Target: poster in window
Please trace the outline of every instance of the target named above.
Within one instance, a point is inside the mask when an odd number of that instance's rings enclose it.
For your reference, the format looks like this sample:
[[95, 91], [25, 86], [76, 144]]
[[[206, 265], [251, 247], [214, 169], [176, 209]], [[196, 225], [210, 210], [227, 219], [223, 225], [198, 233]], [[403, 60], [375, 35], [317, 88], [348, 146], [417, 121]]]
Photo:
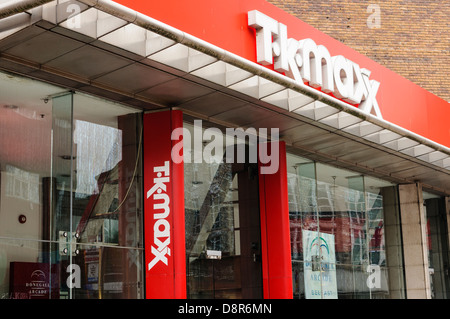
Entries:
[[60, 295], [59, 284], [59, 270], [58, 265], [52, 264], [28, 262], [10, 262], [10, 289], [11, 299], [59, 299]]
[[304, 262], [305, 299], [337, 299], [336, 267], [335, 244], [334, 235], [315, 231], [302, 230], [303, 243]]

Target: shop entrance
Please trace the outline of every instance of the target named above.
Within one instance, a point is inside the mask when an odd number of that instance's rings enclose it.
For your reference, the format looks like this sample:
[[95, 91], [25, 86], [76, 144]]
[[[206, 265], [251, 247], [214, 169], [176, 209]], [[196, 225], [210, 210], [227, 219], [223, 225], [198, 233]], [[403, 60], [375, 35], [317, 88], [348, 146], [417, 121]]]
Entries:
[[0, 108], [0, 299], [72, 299], [143, 298], [142, 253], [141, 217], [139, 213], [141, 208], [140, 161], [139, 151], [141, 112], [81, 93], [69, 92], [59, 87], [15, 75], [0, 72], [0, 85], [3, 89], [0, 102], [9, 106]]
[[262, 280], [261, 239], [258, 184], [258, 163], [244, 163], [185, 163], [185, 184], [187, 283], [187, 297], [193, 299], [209, 298], [224, 299], [246, 298], [263, 298]]

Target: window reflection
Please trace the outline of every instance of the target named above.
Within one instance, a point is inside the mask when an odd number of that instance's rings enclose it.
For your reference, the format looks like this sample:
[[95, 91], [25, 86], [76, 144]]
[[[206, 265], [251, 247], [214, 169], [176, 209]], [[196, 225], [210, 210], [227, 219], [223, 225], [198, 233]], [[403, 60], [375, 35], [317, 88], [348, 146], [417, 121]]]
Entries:
[[[352, 172], [309, 161], [294, 155], [288, 154], [288, 183], [290, 216], [291, 244], [294, 298], [388, 298], [389, 293], [388, 280], [386, 274], [386, 253], [384, 235], [384, 215], [382, 189], [392, 186], [390, 183], [359, 175]], [[377, 286], [370, 283], [372, 273], [367, 270], [377, 269]]]
[[427, 225], [426, 229], [427, 233], [428, 261], [429, 274], [431, 293], [431, 298], [436, 299], [447, 299], [450, 294], [450, 282], [448, 272], [449, 257], [447, 253], [448, 249], [448, 231], [446, 226], [447, 222], [447, 216], [444, 198], [428, 192], [424, 191], [422, 195], [424, 203], [424, 213], [427, 221]]
[[[95, 117], [91, 120], [85, 120], [87, 110], [77, 109], [77, 100], [75, 100], [74, 113], [74, 130], [73, 134], [74, 146], [73, 174], [72, 215], [73, 231], [79, 236], [77, 243], [78, 252], [62, 259], [75, 260], [83, 275], [81, 282], [82, 289], [71, 290], [75, 298], [135, 298], [142, 297], [142, 266], [142, 239], [139, 231], [140, 227], [141, 217], [138, 213], [140, 208], [139, 194], [140, 190], [140, 164], [141, 131], [140, 116], [132, 113], [128, 115], [126, 109], [117, 111], [118, 117], [105, 112], [105, 117]], [[109, 107], [101, 101], [94, 101], [99, 107]]]
[[[228, 163], [203, 158], [203, 155], [193, 153], [202, 150], [190, 149], [186, 142], [184, 152], [193, 158], [198, 157], [204, 160], [200, 163], [193, 163], [185, 160], [185, 215], [187, 274], [187, 288], [188, 298], [195, 299], [207, 298], [230, 299], [242, 298], [247, 299], [262, 298], [262, 274], [260, 252], [260, 240], [258, 182], [256, 164], [244, 163]], [[184, 127], [192, 131], [194, 126], [186, 122]], [[227, 155], [225, 150], [223, 157]]]
[[[0, 298], [143, 298], [142, 272], [142, 256], [140, 182], [140, 168], [141, 116], [136, 110], [78, 93], [73, 95], [61, 88], [8, 74], [0, 73], [0, 173]], [[74, 277], [70, 285], [68, 280], [71, 273]], [[28, 288], [34, 285], [37, 289], [31, 292]]]

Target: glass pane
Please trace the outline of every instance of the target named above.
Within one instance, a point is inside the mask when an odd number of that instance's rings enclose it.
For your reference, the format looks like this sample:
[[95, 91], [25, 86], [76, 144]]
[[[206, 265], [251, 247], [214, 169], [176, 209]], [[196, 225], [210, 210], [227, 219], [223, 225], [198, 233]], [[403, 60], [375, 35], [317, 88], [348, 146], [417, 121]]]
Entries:
[[74, 258], [74, 263], [79, 271], [79, 279], [74, 276], [72, 282], [75, 287], [77, 279], [79, 286], [72, 289], [73, 298], [82, 299], [120, 299], [131, 298], [129, 299], [143, 298], [141, 278], [136, 275], [136, 267], [141, 266], [127, 262], [133, 260], [138, 261], [143, 259], [143, 250], [131, 248], [121, 249], [116, 247], [80, 244], [78, 247], [80, 251], [78, 255]]
[[[203, 158], [201, 162], [185, 161], [185, 206], [187, 273], [187, 284], [188, 298], [198, 299], [203, 298], [233, 299], [240, 298], [262, 298], [262, 274], [261, 265], [258, 184], [256, 164], [242, 163], [224, 163], [223, 159], [227, 154], [225, 150], [222, 158], [204, 158], [202, 153], [202, 149], [190, 148], [189, 143], [185, 143], [184, 153], [189, 154], [192, 158]], [[185, 127], [190, 133], [195, 129], [192, 125], [185, 123]], [[189, 138], [186, 132], [184, 139]]]
[[[72, 264], [65, 258], [58, 261], [44, 262], [41, 257], [53, 252], [55, 255], [59, 249], [59, 244], [55, 243], [43, 245], [42, 241], [14, 239], [0, 239], [0, 299], [65, 299], [72, 298], [95, 299], [105, 299], [142, 298], [141, 291], [141, 283], [131, 269], [124, 268], [121, 262], [131, 258], [142, 259], [142, 250], [136, 249], [119, 249], [112, 247], [105, 247], [86, 245], [79, 245], [79, 254], [73, 258]], [[43, 247], [51, 248], [47, 252]]]
[[448, 239], [447, 218], [445, 203], [445, 199], [427, 192], [423, 192], [424, 206], [424, 210], [427, 221], [428, 260], [431, 289], [431, 297], [434, 299], [449, 299], [450, 283], [448, 275], [448, 266], [447, 268], [449, 258], [447, 253], [448, 249]]
[[303, 299], [305, 298], [304, 273], [304, 263], [300, 261], [294, 260], [292, 262], [293, 274], [292, 272], [293, 284], [293, 295], [294, 299]]
[[[0, 73], [0, 150], [0, 293], [3, 298], [43, 297], [48, 298], [143, 298], [142, 271], [141, 190], [141, 115], [136, 110], [81, 94], [73, 94], [61, 88], [10, 74]], [[42, 287], [43, 295], [29, 295], [14, 290], [14, 277], [9, 276], [22, 273], [29, 286]], [[87, 269], [93, 270], [93, 259], [98, 261], [99, 278], [95, 289], [85, 277]], [[28, 275], [30, 271], [45, 277], [44, 281], [31, 283]], [[46, 289], [54, 289], [57, 293], [45, 293]], [[66, 281], [73, 274], [73, 284]], [[82, 243], [92, 243], [88, 247]]]
[[[382, 231], [383, 235], [379, 241], [379, 237], [375, 231], [372, 232], [373, 238], [380, 242], [381, 247], [385, 246], [385, 249], [377, 248], [378, 244], [374, 245], [371, 252], [372, 256], [377, 256], [373, 252], [379, 252], [378, 264], [376, 262], [377, 258], [371, 258], [372, 265], [380, 265], [386, 264], [386, 270], [381, 266], [381, 270], [388, 271], [386, 277], [388, 281], [385, 290], [383, 286], [380, 287], [390, 294], [387, 298], [396, 299], [401, 299], [405, 298], [405, 286], [403, 260], [403, 253], [402, 238], [400, 228], [400, 215], [398, 201], [398, 192], [397, 187], [387, 185], [377, 180], [372, 180], [368, 178], [366, 183], [368, 192], [378, 193], [381, 197], [383, 201], [383, 223]], [[377, 294], [371, 294], [376, 298]], [[380, 228], [376, 229], [381, 232]]]
[[[44, 227], [53, 230], [48, 239], [55, 241], [59, 241], [60, 237], [64, 238], [64, 231], [67, 235], [73, 233], [73, 227], [71, 211], [73, 206], [72, 190], [73, 186], [72, 181], [72, 171], [74, 170], [73, 153], [73, 131], [72, 127], [73, 113], [73, 93], [66, 93], [52, 99], [52, 154], [52, 168], [50, 180], [44, 180], [47, 184], [45, 189], [51, 193], [45, 195], [52, 203], [45, 213], [53, 217], [52, 224]], [[70, 255], [70, 251], [64, 254]], [[68, 249], [72, 249], [69, 244]]]
[[369, 263], [384, 266], [386, 265], [385, 240], [384, 233], [384, 223], [383, 198], [380, 194], [372, 192], [367, 192], [367, 201], [368, 215], [368, 221], [369, 247], [370, 258]]
[[287, 157], [288, 184], [290, 224], [291, 246], [292, 260], [304, 261], [303, 255], [302, 230], [318, 231], [318, 217], [317, 198], [316, 194], [317, 188], [315, 174], [315, 163], [307, 161], [303, 161], [297, 158]]
[[[288, 154], [288, 184], [290, 211], [291, 248], [293, 264], [294, 296], [296, 298], [397, 298], [402, 296], [403, 282], [401, 255], [401, 246], [397, 207], [395, 201], [395, 189], [391, 183], [353, 173], [353, 172], [318, 163], [314, 163], [297, 156]], [[385, 214], [388, 214], [391, 247], [390, 263], [387, 263], [385, 243]]]
[[73, 289], [73, 298], [142, 298], [142, 253], [143, 245], [141, 227], [141, 153], [142, 133], [141, 114], [131, 109], [102, 100], [76, 93], [74, 97], [73, 145], [74, 149], [73, 168], [73, 204], [72, 209], [73, 231], [77, 237], [75, 240], [76, 252], [73, 257], [73, 263], [81, 268], [83, 274], [90, 272], [98, 272], [97, 280], [92, 277], [83, 278], [81, 289]]
[[[45, 281], [55, 277], [49, 275], [55, 271], [50, 271], [50, 246], [48, 242], [50, 238], [48, 204], [44, 195], [47, 185], [46, 181], [51, 175], [52, 109], [51, 99], [45, 97], [64, 91], [61, 88], [10, 74], [0, 73], [0, 233], [0, 298], [44, 298], [57, 297], [48, 291], [54, 287]], [[15, 275], [23, 277], [23, 282], [18, 284]], [[34, 290], [31, 294], [25, 289], [30, 287]], [[16, 284], [22, 286], [19, 290], [14, 289]], [[42, 273], [47, 277], [42, 281]], [[35, 270], [35, 277], [30, 277]], [[32, 279], [36, 282], [32, 285]]]
[[51, 166], [51, 146], [52, 114], [51, 104], [38, 99], [48, 93], [55, 92], [60, 89], [34, 81], [28, 80], [8, 74], [0, 73], [0, 210], [0, 237], [14, 238], [41, 239], [45, 238], [45, 231], [41, 224], [45, 217], [44, 210], [46, 204], [43, 200], [44, 179], [50, 176]]

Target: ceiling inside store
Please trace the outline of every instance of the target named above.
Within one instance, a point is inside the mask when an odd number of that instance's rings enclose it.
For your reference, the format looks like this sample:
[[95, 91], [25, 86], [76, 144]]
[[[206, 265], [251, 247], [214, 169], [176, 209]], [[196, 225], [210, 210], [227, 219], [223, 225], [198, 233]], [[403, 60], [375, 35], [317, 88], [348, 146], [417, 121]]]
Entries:
[[[58, 96], [67, 92], [67, 88], [63, 88], [58, 86], [9, 73], [0, 73], [0, 128], [0, 146], [0, 162], [2, 166], [11, 165], [27, 171], [48, 175], [50, 171], [52, 114], [52, 97]], [[84, 94], [74, 94], [74, 119], [93, 123], [104, 126], [117, 127], [117, 116], [139, 111], [122, 105]], [[6, 169], [0, 166], [1, 171]]]

